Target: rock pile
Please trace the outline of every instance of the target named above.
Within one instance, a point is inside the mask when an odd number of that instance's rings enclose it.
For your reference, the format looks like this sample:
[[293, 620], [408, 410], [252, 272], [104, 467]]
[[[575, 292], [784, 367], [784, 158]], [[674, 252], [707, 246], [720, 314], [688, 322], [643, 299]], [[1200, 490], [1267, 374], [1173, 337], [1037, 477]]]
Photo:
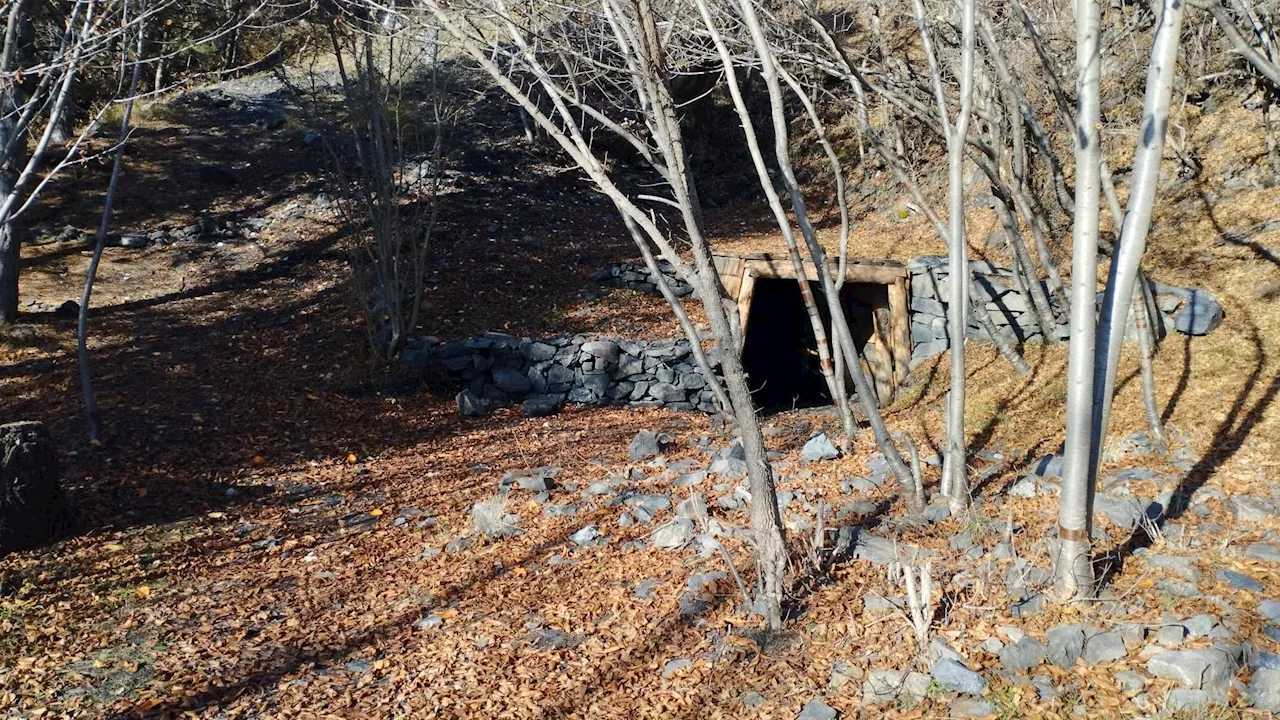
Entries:
[[[648, 268], [644, 264], [623, 263], [601, 269], [591, 275], [591, 279], [604, 285], [628, 289], [651, 294], [660, 294]], [[694, 295], [694, 288], [679, 277], [674, 267], [665, 261], [659, 260], [658, 265], [668, 285], [676, 297], [684, 298]]]
[[[483, 414], [490, 405], [522, 402], [527, 415], [534, 416], [552, 414], [566, 402], [599, 405], [625, 405], [637, 407], [663, 407], [680, 411], [715, 412], [714, 397], [693, 359], [687, 340], [631, 341], [616, 338], [590, 339], [583, 335], [536, 340], [499, 333], [490, 333], [456, 342], [439, 342], [431, 338], [416, 338], [407, 343], [401, 362], [423, 368], [464, 387], [458, 398], [460, 412], [471, 415]], [[713, 367], [719, 366], [715, 351], [708, 355]]]

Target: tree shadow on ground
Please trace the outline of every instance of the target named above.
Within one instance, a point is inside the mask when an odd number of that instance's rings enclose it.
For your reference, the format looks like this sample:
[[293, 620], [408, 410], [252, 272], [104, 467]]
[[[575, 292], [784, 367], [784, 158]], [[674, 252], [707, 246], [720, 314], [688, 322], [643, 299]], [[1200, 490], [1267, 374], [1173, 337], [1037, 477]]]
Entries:
[[[1217, 427], [1205, 453], [1185, 474], [1179, 482], [1158, 522], [1162, 525], [1179, 518], [1189, 509], [1192, 497], [1213, 475], [1219, 467], [1238, 452], [1280, 393], [1280, 373], [1269, 378], [1263, 376], [1269, 360], [1263, 338], [1256, 324], [1250, 322], [1248, 330], [1250, 342], [1254, 349], [1253, 366], [1243, 385], [1231, 403], [1231, 410]], [[1104, 581], [1122, 571], [1124, 562], [1139, 549], [1149, 546], [1154, 539], [1146, 528], [1139, 527], [1112, 552], [1096, 559], [1094, 564], [1104, 569], [1099, 575]], [[1264, 381], [1260, 396], [1250, 404], [1249, 399]]]

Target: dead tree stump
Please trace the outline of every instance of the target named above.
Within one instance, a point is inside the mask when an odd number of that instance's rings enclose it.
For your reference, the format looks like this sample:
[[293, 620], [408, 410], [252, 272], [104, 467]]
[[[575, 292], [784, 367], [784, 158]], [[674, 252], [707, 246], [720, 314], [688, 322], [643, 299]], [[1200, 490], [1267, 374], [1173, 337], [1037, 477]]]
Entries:
[[43, 423], [29, 421], [0, 425], [0, 555], [45, 544], [60, 535], [68, 525], [68, 513], [65, 498], [58, 483], [56, 457], [53, 441]]

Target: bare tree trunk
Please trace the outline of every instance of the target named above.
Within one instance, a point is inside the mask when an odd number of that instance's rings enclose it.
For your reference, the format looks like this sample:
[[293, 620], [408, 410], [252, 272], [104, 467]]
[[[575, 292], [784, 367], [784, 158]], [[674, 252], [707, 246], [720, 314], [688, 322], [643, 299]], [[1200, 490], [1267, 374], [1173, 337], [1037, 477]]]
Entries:
[[[894, 444], [884, 423], [871, 385], [862, 368], [837, 291], [828, 271], [824, 252], [818, 243], [790, 161], [782, 94], [779, 79], [779, 69], [750, 0], [740, 0], [737, 4], [743, 20], [752, 37], [762, 68], [761, 74], [769, 93], [775, 141], [775, 157], [789, 193], [793, 209], [828, 303], [833, 331], [858, 396], [877, 442], [903, 490], [904, 499], [912, 513], [923, 510], [915, 506], [911, 474]], [[721, 54], [722, 64], [731, 73], [732, 62], [718, 35], [705, 3], [700, 1], [699, 8]], [[785, 228], [784, 237], [791, 230], [784, 217], [779, 224]], [[740, 118], [745, 116], [744, 107], [739, 107]], [[744, 119], [744, 127], [750, 128]]]
[[[83, 402], [89, 422], [89, 441], [94, 446], [101, 444], [101, 417], [96, 405], [92, 382], [87, 345], [88, 313], [94, 282], [106, 239], [130, 130], [130, 123], [142, 70], [142, 54], [145, 41], [145, 26], [140, 24], [132, 73], [111, 174], [104, 202], [104, 206], [95, 241], [94, 251], [87, 271], [79, 309], [77, 327], [77, 349]], [[147, 0], [139, 0], [138, 17], [145, 16]]]
[[[19, 125], [20, 108], [25, 104], [22, 90], [14, 81], [8, 81], [0, 92], [0, 186], [0, 204], [15, 206], [19, 170], [27, 163], [27, 144], [24, 131]], [[9, 217], [0, 222], [0, 323], [11, 323], [17, 321], [19, 302], [19, 282], [21, 261], [19, 228], [17, 218]], [[23, 26], [27, 21], [23, 10], [24, 0], [18, 0], [9, 7], [3, 46], [3, 55], [0, 59], [0, 72], [7, 73], [12, 70], [20, 51], [19, 45], [23, 42]]]
[[1148, 422], [1150, 438], [1161, 451], [1167, 448], [1167, 441], [1160, 412], [1157, 406], [1156, 389], [1152, 360], [1154, 353], [1154, 332], [1147, 306], [1145, 289], [1146, 281], [1141, 275], [1132, 300], [1133, 325], [1139, 346], [1144, 407]]
[[[1096, 449], [1101, 447], [1108, 425], [1117, 369], [1127, 318], [1145, 249], [1158, 182], [1183, 15], [1184, 3], [1180, 0], [1164, 0], [1151, 52], [1138, 147], [1135, 152], [1134, 167], [1127, 209], [1112, 262], [1098, 323], [1100, 339], [1095, 351], [1093, 394], [1093, 441]], [[1095, 480], [1100, 453], [1095, 453], [1090, 470], [1090, 481]]]
[[[618, 33], [618, 49], [628, 64], [632, 86], [663, 159], [652, 163], [669, 183], [693, 249], [694, 267], [690, 270], [652, 218], [615, 184], [593, 152], [593, 145], [580, 126], [582, 115], [569, 110], [569, 101], [584, 109], [550, 76], [526, 40], [525, 31], [506, 19], [504, 25], [520, 53], [519, 59], [545, 91], [557, 119], [553, 119], [498, 67], [483, 48], [488, 42], [455, 17], [457, 10], [432, 0], [424, 0], [428, 12], [461, 47], [577, 164], [625, 217], [643, 232], [643, 237], [697, 289], [722, 358], [721, 369], [746, 456], [752, 502], [751, 521], [755, 541], [759, 590], [755, 607], [773, 629], [781, 625], [781, 604], [787, 559], [772, 472], [739, 353], [738, 344], [723, 301], [724, 291], [712, 261], [709, 245], [700, 228], [694, 188], [685, 162], [685, 153], [674, 108], [663, 77], [663, 59], [652, 13], [644, 0], [637, 0], [633, 6], [635, 18], [623, 17], [623, 7], [608, 1], [602, 5], [611, 22], [626, 24], [626, 33]], [[615, 123], [605, 127], [636, 144], [623, 127]], [[504, 4], [499, 0], [494, 3], [499, 17], [511, 18]], [[598, 110], [591, 117], [605, 118]], [[698, 344], [696, 333], [688, 339]]]
[[961, 0], [962, 42], [960, 80], [960, 111], [948, 140], [949, 170], [949, 246], [950, 294], [948, 312], [951, 331], [951, 378], [947, 420], [947, 441], [944, 471], [948, 479], [948, 503], [953, 515], [963, 514], [968, 506], [967, 456], [964, 429], [965, 391], [965, 342], [967, 331], [966, 311], [969, 307], [970, 274], [968, 268], [964, 207], [964, 188], [963, 177], [966, 142], [972, 107], [974, 64], [974, 35], [975, 13], [974, 0]]
[[1072, 280], [1064, 466], [1058, 524], [1059, 553], [1055, 564], [1055, 587], [1060, 598], [1068, 599], [1092, 593], [1094, 578], [1090, 554], [1093, 485], [1091, 470], [1095, 448], [1091, 431], [1094, 374], [1095, 302], [1097, 279], [1098, 228], [1100, 215], [1100, 10], [1098, 0], [1076, 0], [1077, 43], [1077, 133], [1073, 134], [1076, 156], [1076, 172]]

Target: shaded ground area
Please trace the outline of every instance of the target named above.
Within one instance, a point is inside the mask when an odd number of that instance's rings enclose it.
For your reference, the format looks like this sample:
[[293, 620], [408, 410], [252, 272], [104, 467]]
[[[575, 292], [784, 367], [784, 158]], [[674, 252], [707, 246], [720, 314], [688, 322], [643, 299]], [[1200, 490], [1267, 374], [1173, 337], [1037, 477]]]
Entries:
[[[690, 493], [732, 497], [737, 478], [714, 476], [692, 486], [675, 486], [673, 466], [702, 467], [729, 445], [707, 418], [649, 411], [576, 409], [535, 421], [504, 410], [480, 420], [458, 418], [451, 402], [363, 362], [363, 327], [344, 283], [344, 229], [332, 207], [317, 201], [322, 152], [302, 142], [303, 127], [246, 123], [242, 108], [197, 105], [146, 122], [131, 153], [119, 227], [128, 231], [189, 224], [203, 214], [269, 218], [257, 235], [108, 250], [94, 307], [94, 368], [109, 436], [104, 448], [85, 447], [69, 320], [34, 312], [3, 332], [0, 402], [6, 419], [43, 419], [60, 442], [64, 482], [81, 515], [80, 533], [55, 547], [0, 559], [0, 717], [66, 716], [339, 717], [790, 717], [819, 695], [849, 716], [946, 714], [949, 694], [874, 708], [866, 705], [862, 677], [875, 668], [915, 668], [916, 651], [906, 622], [872, 598], [902, 595], [872, 559], [845, 560], [793, 593], [794, 617], [784, 635], [761, 637], [740, 604], [721, 555], [640, 547]], [[1198, 577], [1189, 596], [1169, 580], [1186, 580], [1132, 552], [1129, 529], [1103, 519], [1099, 553], [1111, 563], [1115, 606], [1053, 607], [1015, 619], [1010, 588], [1048, 560], [1043, 538], [1054, 525], [1052, 493], [1004, 494], [1061, 441], [1063, 348], [1028, 348], [1033, 376], [1019, 379], [989, 347], [970, 346], [971, 393], [966, 421], [982, 505], [971, 519], [904, 526], [892, 483], [871, 483], [879, 466], [866, 436], [851, 455], [819, 465], [800, 461], [800, 446], [814, 432], [839, 426], [824, 410], [779, 414], [768, 427], [792, 539], [807, 544], [815, 514], [934, 552], [944, 604], [937, 618], [941, 634], [983, 673], [1001, 666], [980, 643], [1012, 625], [1037, 637], [1064, 622], [1161, 624], [1204, 612], [1234, 622], [1234, 637], [1276, 652], [1253, 608], [1280, 593], [1280, 566], [1243, 555], [1241, 547], [1280, 540], [1280, 519], [1240, 523], [1229, 500], [1243, 494], [1275, 499], [1279, 306], [1254, 288], [1280, 279], [1269, 250], [1280, 243], [1274, 230], [1239, 238], [1228, 231], [1271, 221], [1278, 191], [1224, 187], [1228, 178], [1263, 161], [1250, 141], [1233, 141], [1206, 158], [1202, 187], [1184, 186], [1152, 238], [1152, 272], [1170, 282], [1207, 287], [1225, 301], [1228, 321], [1209, 338], [1169, 340], [1157, 359], [1162, 408], [1180, 435], [1171, 458], [1118, 452], [1105, 467], [1128, 491], [1141, 499], [1176, 490], [1196, 501], [1168, 505], [1172, 529], [1150, 545], [1161, 554], [1190, 558]], [[671, 335], [675, 329], [658, 299], [627, 292], [603, 293], [585, 277], [601, 266], [632, 256], [609, 209], [551, 154], [525, 148], [502, 103], [492, 98], [465, 127], [457, 181], [447, 199], [425, 332], [452, 337], [485, 330]], [[1137, 648], [1120, 665], [1035, 669], [1062, 691], [1049, 698], [1025, 683], [994, 680], [986, 698], [1007, 716], [1122, 713], [1116, 669], [1142, 667]], [[890, 427], [913, 434], [927, 458], [937, 450], [946, 384], [946, 355], [917, 370], [913, 388], [887, 413]], [[506, 472], [551, 465], [564, 468], [548, 498], [514, 491], [505, 508], [523, 534], [499, 540], [474, 538], [469, 509], [495, 492]], [[26, 248], [25, 296], [53, 306], [75, 295], [86, 258], [80, 245], [50, 243]], [[902, 258], [930, 245], [923, 222], [897, 224], [873, 214], [858, 235], [858, 255]], [[71, 180], [37, 226], [93, 225], [95, 175]], [[710, 508], [738, 568], [749, 574], [745, 511], [726, 502]], [[1117, 439], [1143, 428], [1138, 384], [1129, 361], [1114, 414]], [[726, 212], [712, 219], [729, 244], [772, 243], [758, 222]], [[626, 445], [642, 426], [673, 435], [663, 462], [628, 458]], [[622, 522], [635, 493], [668, 497], [650, 525]], [[1013, 558], [995, 558], [1011, 510], [1015, 518]], [[592, 524], [608, 541], [579, 547], [568, 536]], [[1155, 679], [1143, 692], [1159, 704], [1174, 683]], [[962, 533], [982, 549], [980, 564], [951, 539]], [[208, 180], [210, 164], [235, 173], [235, 183]], [[1262, 588], [1233, 582], [1223, 569], [1245, 574]], [[974, 211], [975, 229], [993, 219]]]

